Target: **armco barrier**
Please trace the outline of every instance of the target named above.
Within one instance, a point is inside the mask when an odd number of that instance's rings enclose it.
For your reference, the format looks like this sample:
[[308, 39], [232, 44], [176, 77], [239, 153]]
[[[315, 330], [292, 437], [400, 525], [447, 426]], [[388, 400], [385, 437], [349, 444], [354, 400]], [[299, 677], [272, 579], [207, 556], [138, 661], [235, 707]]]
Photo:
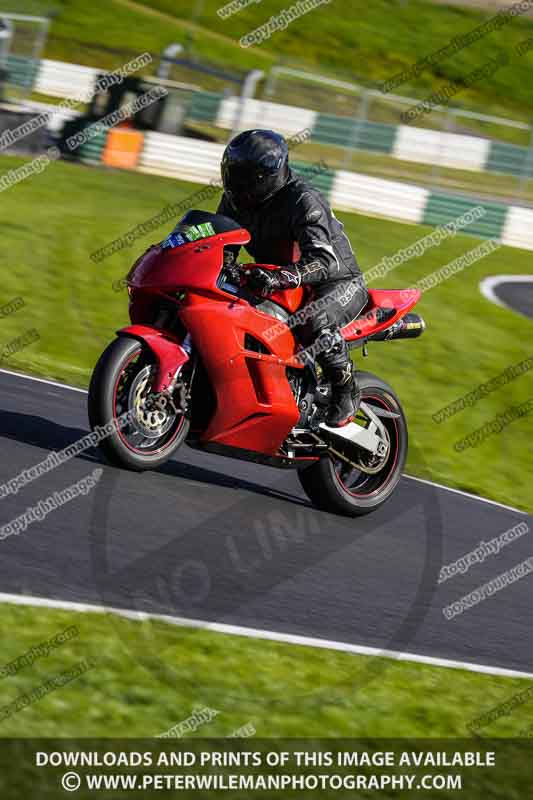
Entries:
[[423, 163], [435, 163], [445, 167], [457, 168], [465, 170], [482, 171], [486, 168], [490, 149], [490, 141], [478, 137], [447, 133], [401, 125], [397, 128], [392, 153], [398, 159]]
[[36, 92], [55, 97], [68, 98], [75, 98], [81, 95], [90, 95], [94, 88], [97, 76], [102, 70], [53, 60], [43, 59], [40, 63], [40, 67], [34, 88]]
[[[336, 208], [405, 221], [437, 225], [452, 219], [470, 206], [483, 204], [488, 214], [472, 226], [468, 232], [497, 239], [510, 246], [533, 250], [533, 210], [427, 190], [411, 184], [375, 178], [343, 170], [326, 172], [319, 177], [332, 205]], [[343, 130], [357, 142], [405, 160], [435, 162], [438, 153], [443, 157], [443, 149], [453, 151], [453, 156], [445, 156], [447, 165], [464, 169], [502, 171], [517, 174], [523, 171], [527, 149], [469, 136], [437, 133], [423, 129], [366, 123]], [[158, 133], [147, 133], [137, 167], [141, 171], [203, 184], [220, 179], [220, 159], [224, 149], [222, 145]], [[325, 139], [334, 137], [335, 125], [346, 126], [345, 118], [333, 118], [309, 110], [249, 99], [245, 106], [243, 120], [252, 127], [269, 125], [288, 134], [309, 128]], [[69, 97], [91, 89], [100, 70], [44, 60], [40, 64], [36, 90], [57, 97]], [[198, 119], [213, 121], [222, 127], [233, 128], [239, 99], [214, 94], [196, 93], [191, 100], [189, 112]], [[100, 164], [106, 143], [106, 133], [94, 139], [83, 150], [82, 159]], [[58, 125], [56, 114], [49, 126]]]
[[533, 210], [515, 206], [508, 207], [508, 209], [503, 228], [501, 240], [504, 244], [515, 247], [531, 250], [533, 250]]
[[28, 57], [13, 55], [9, 55], [7, 59], [7, 64], [8, 82], [13, 85], [22, 88], [32, 88], [34, 84], [37, 75], [40, 69], [39, 62], [32, 58]]
[[[464, 170], [485, 171], [516, 175], [527, 174], [533, 177], [533, 159], [527, 164], [528, 149], [522, 146], [506, 144], [474, 136], [437, 131], [429, 129], [359, 120], [353, 117], [330, 115], [303, 108], [250, 98], [241, 106], [241, 98], [234, 96], [227, 97], [220, 93], [198, 91], [191, 94], [186, 117], [192, 121], [210, 124], [231, 131], [239, 118], [240, 129], [259, 127], [274, 128], [286, 134], [293, 134], [308, 127], [312, 132], [311, 140], [317, 143], [357, 148], [374, 152], [386, 153], [398, 159]], [[98, 73], [104, 70], [44, 59], [38, 68], [35, 90], [51, 96], [70, 97], [81, 92], [91, 92]], [[19, 64], [20, 80], [28, 80], [28, 63]]]
[[51, 133], [60, 133], [66, 122], [76, 117], [81, 115], [81, 112], [62, 107], [58, 105], [33, 101], [26, 101], [24, 106], [35, 112], [35, 116], [46, 112], [49, 116], [46, 127]]
[[327, 168], [325, 164], [316, 164], [316, 165], [294, 160], [291, 160], [291, 166], [294, 171], [312, 185], [312, 186], [320, 191], [330, 200], [332, 188], [335, 177], [335, 171]]
[[278, 130], [286, 134], [294, 134], [307, 128], [312, 129], [318, 116], [316, 112], [306, 109], [253, 99], [247, 99], [241, 108], [241, 100], [237, 97], [232, 97], [222, 100], [213, 121], [216, 126], [224, 129], [233, 130], [237, 117], [237, 111], [240, 115], [240, 129], [250, 129], [258, 127]]
[[[480, 200], [476, 198], [435, 192], [413, 185], [364, 175], [343, 170], [329, 170], [322, 164], [308, 164], [293, 160], [293, 170], [308, 180], [325, 194], [334, 208], [342, 211], [366, 214], [406, 222], [439, 226], [454, 219], [475, 206], [484, 206], [485, 214], [461, 233], [499, 240], [503, 244], [533, 251], [533, 210]], [[218, 144], [201, 142], [188, 138], [148, 132], [144, 137], [144, 146], [139, 158], [137, 169], [142, 172], [204, 184], [220, 181], [220, 163], [224, 147]], [[83, 153], [84, 159], [101, 160], [105, 142], [103, 136], [101, 141], [93, 140], [86, 147], [92, 150]]]
[[348, 211], [352, 211], [410, 222], [421, 222], [423, 217], [426, 203], [430, 194], [428, 190], [407, 184], [341, 170], [336, 172], [330, 196], [330, 201], [334, 208]]
[[354, 148], [389, 154], [392, 154], [396, 135], [396, 127], [389, 124], [377, 123], [350, 117], [341, 117], [332, 115], [320, 114], [312, 128], [312, 140], [318, 143], [336, 145], [342, 147], [348, 146]]
[[533, 161], [529, 164], [527, 163], [528, 153], [529, 151], [524, 147], [493, 141], [491, 141], [488, 157], [484, 168], [488, 171], [516, 175], [522, 175], [527, 174], [530, 178], [533, 174]]
[[[312, 131], [311, 140], [316, 143], [364, 150], [389, 154], [397, 159], [471, 171], [486, 171], [517, 175], [523, 174], [528, 152], [526, 147], [496, 142], [480, 137], [409, 126], [374, 122], [354, 117], [330, 115], [303, 108], [254, 99], [247, 99], [241, 108], [239, 98], [201, 92], [197, 92], [193, 97], [189, 114], [191, 119], [207, 122], [223, 129], [232, 130], [240, 113], [239, 129], [259, 127], [276, 129], [287, 135], [308, 128]], [[533, 160], [528, 174], [533, 175]]]
[[101, 163], [103, 156], [109, 131], [105, 130], [106, 131], [100, 131], [93, 136], [85, 143], [80, 146], [77, 151], [79, 157], [82, 162], [93, 165]]
[[472, 198], [448, 194], [443, 192], [433, 192], [428, 199], [424, 210], [424, 214], [421, 221], [425, 224], [436, 226], [443, 225], [468, 211], [473, 204], [484, 207], [485, 215], [468, 226], [468, 233], [482, 237], [500, 240], [502, 236], [504, 224], [508, 209], [508, 205], [480, 200], [473, 201]]
[[180, 137], [164, 134], [150, 132], [145, 135], [144, 146], [139, 162], [139, 171], [201, 183], [208, 183], [212, 180], [220, 179], [220, 163], [224, 147], [215, 143], [208, 143], [189, 138]]

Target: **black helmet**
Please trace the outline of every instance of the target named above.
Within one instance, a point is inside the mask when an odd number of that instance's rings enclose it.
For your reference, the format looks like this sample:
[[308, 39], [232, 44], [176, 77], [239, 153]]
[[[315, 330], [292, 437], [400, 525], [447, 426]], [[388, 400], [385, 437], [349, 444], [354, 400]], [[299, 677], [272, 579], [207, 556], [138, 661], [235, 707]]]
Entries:
[[260, 130], [254, 129], [240, 134], [231, 140], [224, 152], [221, 167], [222, 177], [225, 193], [236, 208], [257, 207], [271, 197], [285, 185], [289, 176], [287, 143], [281, 135], [269, 130]]

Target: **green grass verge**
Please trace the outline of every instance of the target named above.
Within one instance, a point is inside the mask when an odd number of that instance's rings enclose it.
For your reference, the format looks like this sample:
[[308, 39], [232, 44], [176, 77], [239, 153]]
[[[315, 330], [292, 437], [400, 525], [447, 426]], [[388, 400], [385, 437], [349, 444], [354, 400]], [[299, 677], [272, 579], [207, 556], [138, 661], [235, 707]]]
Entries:
[[[207, 0], [203, 3], [177, 3], [173, 0], [105, 0], [90, 5], [78, 0], [23, 0], [16, 10], [36, 13], [54, 10], [51, 34], [46, 51], [46, 57], [109, 68], [120, 64], [116, 50], [161, 52], [165, 46], [175, 41], [185, 44], [194, 55], [225, 68], [244, 70], [259, 68], [267, 71], [281, 61], [317, 72], [364, 83], [386, 80], [427, 55], [445, 46], [453, 37], [467, 33], [493, 14], [476, 9], [438, 5], [420, 0], [401, 3], [396, 0], [378, 0], [360, 5], [355, 14], [352, 0], [334, 0], [301, 17], [257, 47], [242, 49], [238, 39], [287, 7], [286, 0], [265, 0], [261, 4], [254, 3], [228, 19], [222, 19], [215, 13], [224, 3], [219, 0]], [[515, 45], [533, 34], [533, 21], [519, 16], [510, 23], [449, 58], [432, 66], [413, 83], [406, 83], [398, 92], [412, 96], [425, 97], [448, 81], [460, 79], [499, 54], [512, 53]], [[452, 105], [476, 108], [484, 113], [515, 117], [529, 122], [531, 52], [523, 57], [512, 55], [509, 63], [488, 80], [479, 81], [453, 98]], [[0, 0], [0, 10], [13, 10], [12, 0]], [[297, 91], [301, 102], [306, 95], [300, 84]]]
[[[182, 628], [158, 622], [136, 622], [109, 615], [75, 613], [3, 604], [0, 610], [0, 624], [3, 634], [2, 667], [74, 624], [79, 635], [15, 673], [0, 679], [2, 708], [84, 661], [95, 665], [66, 685], [51, 691], [0, 722], [0, 737], [155, 737], [190, 716], [194, 706], [206, 706], [220, 713], [191, 736], [223, 737], [251, 723], [260, 737], [469, 737], [468, 722], [531, 686], [531, 682], [401, 662]], [[479, 731], [484, 736], [517, 736], [532, 723], [526, 703]]]
[[[335, 77], [346, 77], [364, 82], [385, 80], [416, 63], [420, 58], [445, 46], [455, 36], [466, 33], [493, 15], [482, 11], [458, 7], [440, 6], [420, 0], [400, 3], [396, 0], [375, 0], [371, 3], [360, 4], [355, 12], [352, 0], [333, 0], [294, 21], [283, 31], [279, 31], [261, 45], [250, 49], [259, 55], [263, 49], [282, 54], [285, 61], [299, 61], [318, 72], [328, 72]], [[513, 46], [532, 33], [533, 21], [520, 18], [453, 56], [435, 65], [413, 82], [407, 82], [396, 93], [424, 97], [450, 80], [457, 80], [470, 73], [494, 55], [510, 51]], [[529, 96], [527, 88], [517, 84], [529, 74], [528, 57], [522, 58], [511, 58], [511, 64], [486, 81], [481, 81], [453, 98], [451, 105], [483, 108], [485, 113], [501, 114], [512, 110], [522, 119]], [[219, 0], [206, 0], [199, 22], [210, 31], [227, 31], [235, 40], [268, 21], [270, 17], [286, 8], [288, 4], [282, 0], [251, 5], [227, 20], [220, 20], [215, 11], [221, 6]], [[145, 6], [153, 6], [184, 20], [188, 18], [190, 11], [170, 0], [141, 0]]]
[[[112, 291], [113, 281], [124, 276], [135, 258], [151, 243], [162, 239], [167, 229], [155, 232], [97, 265], [90, 260], [89, 254], [162, 210], [169, 202], [177, 203], [199, 188], [193, 184], [134, 173], [58, 163], [2, 194], [6, 210], [0, 223], [2, 291], [2, 304], [20, 294], [27, 305], [16, 313], [0, 319], [1, 346], [35, 327], [42, 339], [4, 361], [5, 366], [86, 386], [98, 356], [120, 327], [128, 322], [126, 293]], [[531, 373], [527, 373], [438, 426], [431, 414], [531, 354], [531, 321], [485, 301], [478, 290], [479, 280], [488, 275], [531, 272], [531, 252], [504, 247], [424, 294], [418, 308], [429, 326], [421, 340], [371, 344], [369, 359], [356, 358], [356, 364], [387, 379], [401, 396], [408, 418], [413, 454], [407, 464], [409, 472], [531, 511], [529, 430], [531, 421], [526, 417], [514, 422], [476, 448], [456, 454], [453, 443], [532, 395]], [[364, 271], [430, 232], [431, 228], [341, 213], [344, 224]], [[459, 234], [394, 270], [379, 284], [384, 288], [405, 288], [475, 246], [479, 240]], [[3, 171], [24, 163], [18, 158], [2, 156]], [[215, 209], [215, 199], [204, 207]]]

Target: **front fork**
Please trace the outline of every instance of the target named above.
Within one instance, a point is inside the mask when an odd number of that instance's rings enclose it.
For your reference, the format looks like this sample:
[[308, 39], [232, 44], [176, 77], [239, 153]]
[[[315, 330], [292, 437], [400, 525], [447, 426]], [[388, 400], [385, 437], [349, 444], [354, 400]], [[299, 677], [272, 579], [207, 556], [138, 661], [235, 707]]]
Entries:
[[[189, 336], [182, 342], [175, 336], [169, 332], [145, 325], [132, 325], [118, 331], [117, 335], [133, 338], [141, 342], [152, 354], [156, 363], [156, 372], [151, 388], [154, 395], [167, 394], [173, 390], [181, 370], [189, 360], [192, 344]], [[186, 342], [188, 350], [183, 346]]]

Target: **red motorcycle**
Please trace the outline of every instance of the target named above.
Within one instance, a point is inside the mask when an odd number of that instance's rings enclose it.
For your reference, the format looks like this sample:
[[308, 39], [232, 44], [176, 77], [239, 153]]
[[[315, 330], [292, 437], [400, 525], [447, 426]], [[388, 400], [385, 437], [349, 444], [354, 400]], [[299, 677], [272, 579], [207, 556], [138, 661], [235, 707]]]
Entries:
[[[184, 442], [193, 448], [277, 467], [296, 469], [304, 491], [318, 508], [352, 516], [365, 514], [378, 508], [391, 496], [401, 476], [407, 454], [408, 436], [404, 413], [392, 387], [373, 374], [359, 370], [357, 377], [361, 388], [361, 404], [354, 421], [341, 428], [330, 428], [324, 423], [331, 390], [318, 375], [313, 359], [306, 359], [292, 332], [296, 312], [312, 299], [304, 288], [280, 291], [265, 299], [247, 289], [243, 266], [224, 266], [224, 247], [248, 244], [251, 235], [228, 217], [191, 210], [163, 243], [149, 248], [134, 265], [127, 277], [131, 322], [106, 349], [96, 365], [89, 391], [89, 416], [92, 429], [113, 422], [112, 431], [99, 445], [110, 463], [138, 471], [155, 468], [167, 461]], [[369, 302], [359, 317], [341, 330], [350, 346], [366, 346], [367, 342], [417, 337], [425, 330], [420, 316], [408, 313], [421, 296], [418, 290], [389, 291], [369, 290]]]

